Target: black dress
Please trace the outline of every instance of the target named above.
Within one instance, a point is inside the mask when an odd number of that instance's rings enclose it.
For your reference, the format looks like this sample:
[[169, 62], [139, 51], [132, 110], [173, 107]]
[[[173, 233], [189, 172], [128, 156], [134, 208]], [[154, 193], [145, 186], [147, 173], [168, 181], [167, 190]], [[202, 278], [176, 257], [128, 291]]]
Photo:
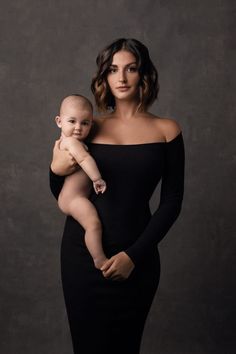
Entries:
[[[61, 269], [63, 290], [75, 354], [139, 354], [143, 330], [148, 313], [158, 286], [160, 274], [160, 263], [157, 245], [166, 234], [177, 218], [180, 213], [184, 189], [184, 165], [185, 155], [182, 131], [171, 142], [162, 142], [126, 145], [117, 145], [93, 143], [88, 143], [89, 151], [96, 161], [103, 178], [107, 183], [106, 193], [97, 195], [93, 192], [90, 197], [98, 212], [103, 228], [102, 240], [105, 253], [109, 257], [121, 251], [125, 251], [135, 263], [135, 267], [128, 279], [124, 281], [116, 281], [104, 278], [101, 272], [94, 267], [93, 261], [85, 245], [84, 238], [84, 231], [80, 224], [71, 217], [67, 217], [65, 225], [61, 248]], [[151, 215], [149, 201], [156, 187], [161, 179], [161, 187], [160, 204], [156, 211]], [[50, 172], [50, 184], [53, 195], [57, 198], [65, 179]]]

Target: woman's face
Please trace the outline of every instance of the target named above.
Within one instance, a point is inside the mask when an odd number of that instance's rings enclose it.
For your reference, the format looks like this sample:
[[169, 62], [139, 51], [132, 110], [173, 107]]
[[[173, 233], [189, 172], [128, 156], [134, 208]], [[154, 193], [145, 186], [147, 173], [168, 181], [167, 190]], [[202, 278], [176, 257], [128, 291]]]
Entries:
[[138, 97], [139, 89], [138, 91], [139, 86], [140, 76], [138, 71], [137, 62], [135, 56], [130, 52], [126, 50], [121, 50], [113, 55], [113, 60], [108, 72], [107, 79], [110, 89], [115, 98], [119, 100], [130, 100], [134, 99]]

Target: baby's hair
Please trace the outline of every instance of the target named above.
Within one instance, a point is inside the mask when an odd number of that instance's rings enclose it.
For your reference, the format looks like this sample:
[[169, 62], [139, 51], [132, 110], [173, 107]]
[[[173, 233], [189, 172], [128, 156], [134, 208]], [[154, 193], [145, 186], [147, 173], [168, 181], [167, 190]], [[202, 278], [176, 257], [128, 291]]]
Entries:
[[93, 106], [89, 99], [86, 97], [80, 94], [71, 94], [70, 96], [74, 97], [73, 96], [80, 98], [82, 99], [80, 100], [84, 100], [84, 102], [88, 104], [93, 112]]
[[66, 100], [70, 99], [70, 98], [75, 100], [87, 106], [88, 106], [92, 113], [93, 111], [93, 106], [89, 99], [84, 96], [80, 94], [73, 94], [69, 95], [65, 97], [64, 98], [61, 102], [60, 109], [61, 112], [61, 108], [63, 104]]

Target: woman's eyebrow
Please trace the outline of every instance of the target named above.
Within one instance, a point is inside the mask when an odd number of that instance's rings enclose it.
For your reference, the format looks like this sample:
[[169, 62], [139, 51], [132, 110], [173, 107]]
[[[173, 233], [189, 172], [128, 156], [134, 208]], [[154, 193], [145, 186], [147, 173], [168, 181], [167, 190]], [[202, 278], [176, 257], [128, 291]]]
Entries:
[[[132, 62], [125, 65], [125, 67], [135, 64], [137, 64], [136, 60], [135, 62]], [[111, 64], [110, 67], [116, 67], [119, 65], [115, 64]]]

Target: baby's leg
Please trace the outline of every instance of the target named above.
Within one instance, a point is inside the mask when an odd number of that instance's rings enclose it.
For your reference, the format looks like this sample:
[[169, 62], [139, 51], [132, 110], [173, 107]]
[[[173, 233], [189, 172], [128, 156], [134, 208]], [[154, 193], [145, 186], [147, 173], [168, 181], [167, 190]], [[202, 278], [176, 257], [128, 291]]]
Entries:
[[85, 242], [88, 249], [93, 259], [96, 268], [100, 269], [103, 264], [107, 259], [103, 251], [102, 244], [102, 227], [96, 210], [93, 204], [85, 197], [77, 195], [68, 203], [67, 208], [68, 211], [71, 216], [78, 221], [85, 230]]
[[65, 214], [70, 215], [81, 224], [81, 225], [85, 230], [85, 242], [88, 249], [90, 253], [94, 260], [95, 266], [100, 269], [102, 265], [107, 258], [104, 253], [102, 247], [102, 227], [96, 209], [93, 205], [88, 198], [89, 194], [91, 190], [91, 183], [84, 171], [81, 170], [67, 177], [65, 181], [61, 192], [58, 199], [58, 204], [60, 208]]

